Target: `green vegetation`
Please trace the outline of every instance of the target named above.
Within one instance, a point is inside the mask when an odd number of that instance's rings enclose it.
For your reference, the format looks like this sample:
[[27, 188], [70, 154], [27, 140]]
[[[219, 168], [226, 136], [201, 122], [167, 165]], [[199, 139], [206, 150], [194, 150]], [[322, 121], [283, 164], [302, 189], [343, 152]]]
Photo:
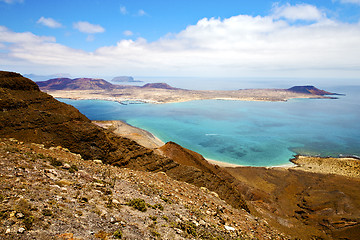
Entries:
[[150, 207], [152, 207], [154, 209], [158, 209], [162, 211], [164, 210], [164, 207], [160, 204], [156, 204], [154, 205], [150, 205]]
[[162, 238], [161, 237], [161, 234], [154, 230], [151, 230], [151, 232], [152, 236], [153, 236], [158, 239]]
[[169, 204], [171, 204], [172, 203], [170, 199], [167, 198], [162, 196], [160, 199]]
[[196, 225], [193, 222], [187, 221], [183, 222], [178, 223], [176, 227], [184, 231], [185, 233], [194, 237], [197, 237]]
[[7, 219], [9, 217], [9, 213], [6, 211], [0, 211], [0, 219]]
[[50, 165], [54, 166], [55, 167], [62, 166], [63, 164], [63, 163], [55, 158], [51, 157], [48, 157], [49, 161], [50, 161]]
[[52, 216], [52, 211], [49, 209], [43, 209], [42, 212], [43, 215], [46, 216]]
[[116, 230], [113, 234], [114, 238], [117, 239], [122, 239], [122, 231], [120, 230]]
[[127, 205], [132, 207], [138, 210], [143, 212], [147, 211], [147, 205], [146, 203], [143, 199], [135, 198], [136, 199], [132, 199], [129, 203], [128, 201]]
[[77, 166], [73, 164], [74, 165], [70, 165], [72, 166], [67, 170], [71, 173], [76, 173], [74, 172], [78, 171], [78, 167]]
[[30, 216], [25, 217], [23, 221], [26, 229], [29, 230], [30, 230], [33, 224], [34, 220], [34, 216], [30, 215]]

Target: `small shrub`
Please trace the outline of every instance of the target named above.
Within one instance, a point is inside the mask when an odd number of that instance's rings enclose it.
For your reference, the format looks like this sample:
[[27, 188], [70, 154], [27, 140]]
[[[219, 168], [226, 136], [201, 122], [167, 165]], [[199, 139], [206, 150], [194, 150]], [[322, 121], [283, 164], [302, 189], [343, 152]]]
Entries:
[[122, 239], [122, 231], [120, 230], [116, 230], [113, 234], [114, 238], [117, 239]]
[[46, 216], [52, 216], [52, 211], [49, 209], [43, 209], [42, 212], [43, 215]]
[[147, 211], [147, 206], [146, 202], [142, 199], [136, 198], [137, 199], [133, 199], [128, 203], [127, 204], [127, 205], [132, 207], [138, 210], [143, 212]]
[[7, 219], [9, 217], [9, 213], [6, 211], [0, 211], [0, 219]]
[[108, 236], [112, 234], [107, 233], [104, 231], [101, 230], [95, 234], [95, 237], [100, 239], [104, 240], [108, 239]]
[[149, 216], [150, 219], [154, 221], [158, 220], [157, 219], [157, 217], [155, 216]]
[[160, 204], [155, 204], [154, 207], [156, 209], [158, 209], [162, 211], [164, 210], [164, 207]]
[[74, 172], [78, 171], [78, 167], [77, 166], [73, 164], [74, 165], [70, 165], [72, 166], [67, 170], [71, 173], [76, 173]]
[[160, 199], [169, 204], [173, 203], [171, 201], [171, 200], [165, 197], [161, 197]]
[[186, 222], [182, 222], [178, 223], [178, 226], [177, 227], [184, 231], [186, 233], [195, 237], [197, 236], [196, 227], [196, 226], [193, 222], [187, 221]]
[[41, 159], [45, 159], [46, 158], [43, 154], [39, 153], [41, 154], [37, 154], [37, 157]]
[[50, 165], [54, 166], [55, 167], [62, 166], [63, 164], [63, 163], [55, 158], [51, 157], [49, 157]]
[[169, 218], [165, 215], [162, 216], [162, 217], [165, 221], [169, 221]]
[[161, 236], [161, 234], [154, 230], [151, 230], [152, 237], [153, 236], [156, 238], [160, 238]]
[[24, 218], [23, 222], [25, 226], [26, 229], [29, 230], [30, 230], [32, 226], [34, 221], [34, 217], [32, 216], [28, 216]]
[[31, 208], [32, 208], [30, 203], [25, 199], [20, 199], [16, 206], [15, 205], [15, 210], [18, 212], [20, 212], [26, 216], [30, 216], [31, 214]]

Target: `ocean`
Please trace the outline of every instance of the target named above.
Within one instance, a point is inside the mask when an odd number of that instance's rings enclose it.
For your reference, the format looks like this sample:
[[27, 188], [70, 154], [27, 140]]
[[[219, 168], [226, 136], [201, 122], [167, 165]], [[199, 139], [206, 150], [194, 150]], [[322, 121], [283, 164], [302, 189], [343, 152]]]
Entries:
[[360, 86], [328, 87], [324, 90], [347, 94], [336, 99], [293, 99], [286, 102], [262, 102], [240, 101], [208, 100], [193, 101], [181, 103], [155, 104], [130, 104], [124, 105], [116, 102], [96, 100], [83, 100], [57, 99], [75, 107], [92, 120], [122, 120], [129, 124], [149, 131], [165, 142], [172, 141], [201, 154], [206, 158], [224, 162], [248, 166], [276, 166], [289, 164], [289, 160], [296, 154], [319, 156], [360, 155]]

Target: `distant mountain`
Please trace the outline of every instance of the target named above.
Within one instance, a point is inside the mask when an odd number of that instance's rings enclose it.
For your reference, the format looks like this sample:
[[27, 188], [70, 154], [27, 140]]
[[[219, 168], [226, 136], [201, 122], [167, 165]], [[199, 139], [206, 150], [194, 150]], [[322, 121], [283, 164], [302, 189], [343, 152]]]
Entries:
[[321, 90], [313, 86], [307, 85], [309, 86], [295, 86], [288, 89], [287, 90], [292, 92], [301, 93], [317, 95], [335, 95], [335, 93], [328, 92], [323, 90]]
[[150, 83], [146, 84], [140, 88], [157, 88], [162, 89], [175, 90], [179, 88], [177, 88], [171, 87], [171, 86], [165, 83]]
[[117, 76], [119, 77], [115, 77], [110, 81], [115, 82], [141, 82], [143, 81], [135, 80], [134, 79], [134, 78], [130, 76]]
[[37, 84], [40, 88], [42, 90], [94, 90], [113, 89], [117, 87], [117, 86], [110, 83], [105, 80], [101, 79], [85, 78], [78, 78], [74, 79], [66, 78], [54, 78], [56, 79], [52, 79], [45, 81], [41, 82], [37, 82]]
[[28, 74], [24, 74], [24, 77], [26, 77], [36, 82], [39, 81], [45, 81], [49, 79], [58, 78], [71, 78], [71, 75], [67, 73], [56, 73], [58, 74], [44, 75]]

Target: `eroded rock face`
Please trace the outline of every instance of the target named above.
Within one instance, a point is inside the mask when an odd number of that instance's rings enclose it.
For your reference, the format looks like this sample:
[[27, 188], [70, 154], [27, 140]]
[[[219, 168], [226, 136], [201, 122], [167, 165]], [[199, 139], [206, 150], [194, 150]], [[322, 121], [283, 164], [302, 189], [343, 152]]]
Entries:
[[[0, 72], [0, 91], [1, 95], [0, 106], [0, 137], [15, 138], [21, 141], [43, 144], [47, 147], [54, 146], [61, 146], [67, 148], [72, 152], [80, 154], [85, 160], [94, 159], [98, 159], [105, 163], [140, 170], [158, 172], [160, 171], [168, 173], [175, 179], [188, 182], [198, 186], [212, 185], [212, 181], [219, 182], [216, 172], [207, 172], [195, 167], [180, 164], [169, 158], [155, 154], [153, 150], [141, 146], [135, 142], [126, 138], [121, 137], [94, 124], [76, 109], [74, 107], [58, 101], [49, 95], [40, 91], [36, 84], [16, 73]], [[241, 194], [235, 191], [229, 186], [221, 184], [222, 188], [211, 190], [216, 192], [231, 204], [236, 207], [248, 210], [246, 203], [242, 199]], [[228, 198], [222, 193], [227, 191], [233, 192]]]
[[357, 239], [360, 227], [360, 178], [356, 177], [348, 177], [332, 174], [322, 174], [293, 169], [242, 167], [240, 168], [227, 168], [228, 172], [238, 179], [239, 188], [249, 188], [242, 193], [249, 205], [254, 206], [268, 221], [272, 226], [276, 226], [284, 232], [295, 237], [302, 239], [345, 239]]

